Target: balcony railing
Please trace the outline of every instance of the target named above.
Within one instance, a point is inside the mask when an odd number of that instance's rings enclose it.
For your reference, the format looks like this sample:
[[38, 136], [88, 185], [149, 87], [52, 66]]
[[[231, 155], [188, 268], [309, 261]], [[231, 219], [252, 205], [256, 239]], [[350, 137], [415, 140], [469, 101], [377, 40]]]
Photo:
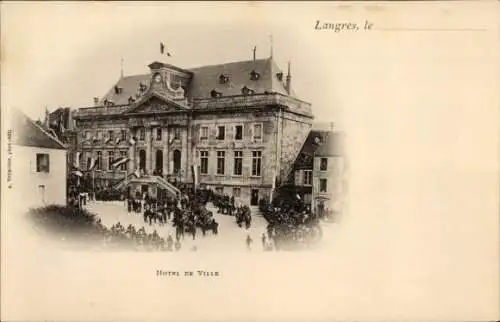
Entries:
[[294, 98], [277, 93], [262, 93], [264, 94], [243, 95], [229, 96], [216, 98], [198, 99], [193, 99], [193, 108], [197, 110], [212, 109], [239, 108], [260, 106], [273, 105], [285, 106], [292, 110], [293, 110], [307, 114], [311, 114], [311, 104]]
[[[311, 108], [311, 104], [279, 93], [260, 93], [262, 94], [242, 95], [228, 96], [215, 98], [197, 99], [188, 102], [187, 106], [195, 110], [206, 110], [231, 108], [262, 107], [270, 105], [284, 106], [293, 111], [312, 116]], [[104, 116], [121, 114], [127, 111], [131, 105], [118, 105], [120, 106], [100, 107], [92, 107], [80, 108], [74, 112], [75, 119], [82, 118], [86, 118], [94, 116]]]
[[82, 118], [94, 116], [109, 115], [115, 115], [120, 114], [124, 112], [130, 108], [130, 106], [128, 105], [117, 105], [119, 106], [101, 107], [88, 107], [80, 108], [74, 112], [74, 118]]

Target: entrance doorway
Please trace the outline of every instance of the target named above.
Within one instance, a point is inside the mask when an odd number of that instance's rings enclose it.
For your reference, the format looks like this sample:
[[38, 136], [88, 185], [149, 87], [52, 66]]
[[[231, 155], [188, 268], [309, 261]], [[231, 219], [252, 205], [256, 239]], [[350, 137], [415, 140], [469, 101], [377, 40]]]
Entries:
[[142, 149], [140, 150], [139, 151], [139, 169], [145, 172], [146, 168], [146, 151]]
[[148, 194], [148, 185], [143, 184], [142, 186], [141, 184], [141, 195], [144, 195], [145, 193]]
[[156, 150], [155, 163], [156, 176], [157, 175], [162, 176], [163, 174], [163, 151], [161, 150]]
[[173, 155], [173, 170], [175, 174], [179, 174], [181, 167], [181, 151], [179, 150], [174, 150]]
[[251, 195], [250, 204], [253, 206], [257, 206], [259, 201], [259, 190], [257, 189], [252, 189], [251, 191]]

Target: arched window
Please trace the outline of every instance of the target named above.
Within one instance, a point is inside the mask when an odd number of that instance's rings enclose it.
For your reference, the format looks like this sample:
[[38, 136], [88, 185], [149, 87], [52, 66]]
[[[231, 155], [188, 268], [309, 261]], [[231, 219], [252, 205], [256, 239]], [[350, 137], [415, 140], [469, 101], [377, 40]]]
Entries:
[[157, 175], [161, 176], [163, 172], [163, 152], [162, 150], [158, 150], [156, 151], [155, 164], [155, 168]]
[[174, 150], [173, 155], [173, 167], [174, 173], [179, 173], [181, 168], [181, 151], [178, 150]]
[[146, 151], [144, 149], [140, 149], [142, 150], [139, 150], [139, 168], [145, 172], [146, 168]]

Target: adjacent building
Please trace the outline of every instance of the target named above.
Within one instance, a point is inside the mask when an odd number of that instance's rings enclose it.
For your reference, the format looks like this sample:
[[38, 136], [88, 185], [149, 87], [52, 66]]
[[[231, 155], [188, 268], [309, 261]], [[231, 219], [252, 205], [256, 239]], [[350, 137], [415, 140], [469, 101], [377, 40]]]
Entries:
[[286, 182], [281, 189], [281, 193], [290, 196], [302, 199], [304, 203], [317, 213], [321, 214], [326, 211], [341, 212], [346, 190], [345, 181], [345, 171], [344, 134], [340, 132], [335, 132], [332, 127], [328, 130], [320, 126], [314, 126], [313, 130], [311, 130], [293, 165], [293, 170], [288, 177]]
[[[286, 181], [293, 169], [293, 165], [310, 132], [313, 119], [310, 104], [296, 97], [292, 88], [292, 78], [289, 65], [286, 76], [271, 58], [185, 69], [162, 62], [154, 62], [149, 65], [149, 72], [142, 75], [122, 76], [103, 97], [94, 99], [94, 106], [80, 108], [73, 113], [76, 127], [74, 151], [82, 160], [75, 160], [84, 169], [95, 163], [93, 174], [93, 184], [103, 186], [119, 184], [135, 173], [192, 183], [211, 187], [218, 192], [234, 196], [237, 201], [256, 206], [260, 198], [269, 198], [272, 190]], [[120, 157], [129, 160], [116, 167], [112, 166]]]
[[344, 150], [344, 137], [343, 133], [333, 132], [325, 132], [321, 137], [321, 141], [314, 152], [314, 156], [312, 174], [312, 208], [316, 213], [321, 214], [326, 210], [330, 210], [336, 213], [342, 212], [345, 200], [346, 186], [346, 160]]
[[9, 164], [11, 174], [9, 188], [9, 203], [19, 206], [24, 209], [53, 204], [65, 205], [67, 194], [66, 188], [67, 166], [67, 157], [66, 146], [54, 136], [50, 134], [40, 125], [34, 122], [21, 112], [13, 109], [11, 117], [9, 139], [12, 145], [12, 153]]

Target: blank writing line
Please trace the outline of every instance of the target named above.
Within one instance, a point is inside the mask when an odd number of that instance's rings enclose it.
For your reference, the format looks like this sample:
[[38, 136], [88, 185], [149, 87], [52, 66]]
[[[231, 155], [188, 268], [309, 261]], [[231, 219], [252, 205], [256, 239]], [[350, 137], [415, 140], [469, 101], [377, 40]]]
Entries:
[[475, 32], [482, 32], [487, 31], [487, 29], [479, 28], [375, 28], [372, 30], [387, 31], [421, 31], [442, 32], [462, 32], [466, 31]]

